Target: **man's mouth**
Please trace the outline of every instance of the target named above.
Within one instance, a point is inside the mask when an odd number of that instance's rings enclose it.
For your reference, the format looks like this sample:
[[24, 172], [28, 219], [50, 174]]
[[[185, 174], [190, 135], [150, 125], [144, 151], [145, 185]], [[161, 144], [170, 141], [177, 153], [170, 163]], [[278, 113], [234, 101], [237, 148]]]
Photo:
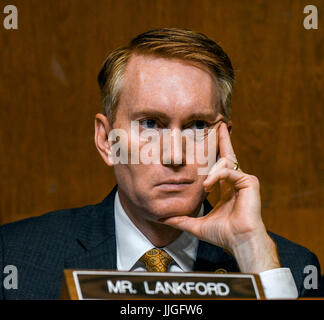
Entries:
[[157, 184], [156, 187], [158, 187], [160, 189], [167, 191], [180, 191], [186, 188], [191, 185], [194, 181], [191, 179], [182, 178], [180, 179], [169, 179]]

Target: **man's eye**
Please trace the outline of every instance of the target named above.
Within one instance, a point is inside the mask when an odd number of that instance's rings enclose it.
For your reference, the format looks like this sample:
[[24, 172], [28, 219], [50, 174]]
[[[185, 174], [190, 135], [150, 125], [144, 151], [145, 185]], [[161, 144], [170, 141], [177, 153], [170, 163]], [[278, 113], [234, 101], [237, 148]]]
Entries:
[[142, 126], [147, 129], [153, 129], [157, 128], [157, 121], [153, 119], [148, 119], [140, 121], [141, 126]]
[[194, 122], [193, 122], [191, 126], [191, 128], [195, 130], [200, 129], [206, 129], [208, 126], [206, 122], [202, 120], [198, 120]]

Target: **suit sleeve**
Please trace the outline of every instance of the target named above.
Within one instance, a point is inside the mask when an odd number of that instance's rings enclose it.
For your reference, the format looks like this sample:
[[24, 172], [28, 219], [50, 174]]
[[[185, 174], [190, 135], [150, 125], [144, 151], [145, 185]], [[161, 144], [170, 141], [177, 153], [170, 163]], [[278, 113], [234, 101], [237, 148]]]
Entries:
[[304, 276], [302, 285], [300, 289], [300, 297], [324, 297], [323, 279], [321, 275], [321, 270], [319, 262], [317, 256], [311, 252], [310, 252], [305, 260], [304, 269]]

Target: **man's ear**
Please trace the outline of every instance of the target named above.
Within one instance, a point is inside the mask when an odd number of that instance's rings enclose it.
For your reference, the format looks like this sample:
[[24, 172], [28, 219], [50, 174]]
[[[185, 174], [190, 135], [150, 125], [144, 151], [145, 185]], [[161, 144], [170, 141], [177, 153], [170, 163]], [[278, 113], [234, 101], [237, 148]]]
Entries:
[[108, 139], [110, 130], [111, 130], [111, 126], [106, 116], [100, 113], [97, 113], [95, 119], [95, 144], [98, 151], [101, 156], [105, 162], [108, 166], [113, 166], [113, 160], [111, 154], [111, 143]]

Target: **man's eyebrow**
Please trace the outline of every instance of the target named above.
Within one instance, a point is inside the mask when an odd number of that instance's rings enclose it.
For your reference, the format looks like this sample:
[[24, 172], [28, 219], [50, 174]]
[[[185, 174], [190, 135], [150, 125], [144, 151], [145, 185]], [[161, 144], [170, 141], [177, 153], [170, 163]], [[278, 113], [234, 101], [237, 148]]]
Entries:
[[[156, 110], [144, 110], [142, 111], [136, 111], [132, 114], [132, 118], [134, 119], [143, 117], [147, 117], [163, 119], [170, 121], [171, 119], [168, 115], [163, 112]], [[207, 113], [200, 112], [196, 112], [198, 113], [193, 113], [184, 119], [184, 121], [200, 120], [209, 121], [215, 121], [218, 115], [213, 112], [205, 112]]]
[[160, 118], [168, 120], [171, 118], [164, 113], [160, 111], [154, 110], [146, 110], [144, 111], [137, 111], [132, 114], [132, 118], [148, 117], [156, 118]]
[[216, 120], [217, 116], [218, 115], [213, 112], [204, 113], [200, 112], [199, 112], [191, 114], [188, 118], [186, 118], [187, 121], [196, 120], [214, 121]]

